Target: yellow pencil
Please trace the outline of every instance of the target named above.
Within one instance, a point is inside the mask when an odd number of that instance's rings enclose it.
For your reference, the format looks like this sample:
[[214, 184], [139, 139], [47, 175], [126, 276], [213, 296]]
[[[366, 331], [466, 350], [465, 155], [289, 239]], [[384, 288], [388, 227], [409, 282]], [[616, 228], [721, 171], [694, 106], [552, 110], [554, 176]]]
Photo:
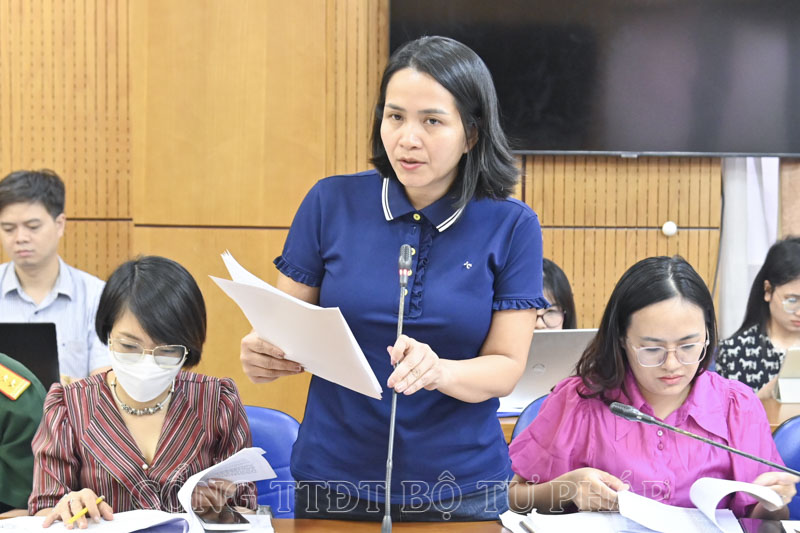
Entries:
[[[89, 510], [88, 507], [82, 507], [84, 508], [68, 520], [67, 524], [72, 524], [81, 517], [87, 514]], [[104, 496], [102, 495], [96, 499], [96, 505], [98, 505], [104, 500]]]

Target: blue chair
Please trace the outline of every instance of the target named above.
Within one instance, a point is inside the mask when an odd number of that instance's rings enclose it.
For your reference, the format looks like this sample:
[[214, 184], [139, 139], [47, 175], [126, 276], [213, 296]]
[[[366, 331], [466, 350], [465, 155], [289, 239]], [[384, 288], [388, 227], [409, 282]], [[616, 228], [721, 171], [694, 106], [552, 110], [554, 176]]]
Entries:
[[264, 449], [266, 457], [278, 477], [268, 480], [263, 480], [256, 483], [258, 494], [258, 505], [271, 505], [274, 518], [293, 518], [294, 500], [294, 480], [290, 471], [290, 461], [292, 448], [298, 434], [299, 422], [289, 415], [277, 410], [255, 406], [244, 406], [248, 417], [254, 446]]
[[[773, 436], [777, 449], [786, 466], [796, 470], [800, 470], [800, 415], [784, 421], [774, 432]], [[788, 505], [790, 513], [790, 520], [800, 520], [800, 494], [797, 494]]]
[[528, 426], [536, 417], [544, 401], [547, 397], [547, 395], [543, 395], [532, 402], [521, 412], [515, 425], [512, 431], [512, 440]]

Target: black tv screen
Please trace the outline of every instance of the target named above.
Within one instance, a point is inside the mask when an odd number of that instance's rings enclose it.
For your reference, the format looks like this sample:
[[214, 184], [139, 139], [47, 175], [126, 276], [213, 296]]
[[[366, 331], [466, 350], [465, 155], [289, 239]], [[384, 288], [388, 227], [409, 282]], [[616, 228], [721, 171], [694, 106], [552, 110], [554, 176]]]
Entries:
[[483, 58], [492, 73], [500, 101], [504, 126], [516, 151], [523, 153], [587, 153], [634, 155], [772, 155], [797, 156], [800, 152], [800, 0], [390, 0], [390, 50], [421, 35], [446, 35], [467, 44]]

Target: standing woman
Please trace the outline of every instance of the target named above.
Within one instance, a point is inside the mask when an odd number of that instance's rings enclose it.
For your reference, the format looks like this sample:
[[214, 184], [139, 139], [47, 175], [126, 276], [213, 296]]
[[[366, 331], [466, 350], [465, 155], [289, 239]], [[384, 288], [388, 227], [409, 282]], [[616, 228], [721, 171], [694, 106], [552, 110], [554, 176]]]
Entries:
[[[379, 380], [402, 395], [398, 398], [391, 505], [394, 520], [490, 520], [507, 508], [505, 481], [509, 465], [508, 452], [497, 417], [498, 397], [509, 393], [522, 373], [534, 329], [537, 308], [548, 306], [542, 295], [542, 238], [537, 216], [527, 205], [509, 197], [517, 180], [517, 170], [499, 121], [496, 95], [489, 71], [475, 52], [451, 38], [425, 37], [406, 44], [392, 55], [383, 76], [372, 131], [373, 171], [323, 179], [311, 189], [295, 216], [282, 255], [274, 261], [279, 270], [278, 287], [293, 296], [324, 307], [339, 306]], [[380, 402], [313, 376], [303, 421], [290, 465], [297, 484], [295, 517], [380, 520], [383, 514], [384, 484], [391, 396], [387, 391]], [[245, 373], [257, 384], [303, 371], [287, 354], [251, 333], [243, 339], [241, 359]], [[404, 333], [395, 339], [398, 304], [398, 253], [402, 244], [411, 244], [413, 265], [405, 301]]]
[[748, 385], [764, 400], [774, 394], [777, 377], [789, 347], [800, 345], [800, 237], [792, 237], [776, 242], [769, 250], [763, 264], [752, 285], [742, 326], [731, 337], [721, 342], [717, 358], [717, 372], [730, 379], [736, 379]]

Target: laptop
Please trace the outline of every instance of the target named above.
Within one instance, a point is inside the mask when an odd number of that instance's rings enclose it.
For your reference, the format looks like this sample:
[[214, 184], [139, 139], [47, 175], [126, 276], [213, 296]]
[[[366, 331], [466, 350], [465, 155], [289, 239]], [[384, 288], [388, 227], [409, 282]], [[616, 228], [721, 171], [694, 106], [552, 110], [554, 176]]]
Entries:
[[785, 355], [783, 363], [778, 376], [777, 391], [777, 399], [783, 403], [800, 403], [800, 347], [794, 346], [788, 349]]
[[0, 352], [25, 365], [40, 381], [47, 391], [52, 384], [60, 381], [56, 328], [54, 323], [0, 323]]
[[501, 398], [497, 416], [516, 416], [532, 401], [550, 392], [557, 383], [574, 373], [575, 366], [586, 348], [595, 336], [597, 329], [568, 329], [566, 330], [537, 330], [534, 335], [524, 373], [511, 394]]

